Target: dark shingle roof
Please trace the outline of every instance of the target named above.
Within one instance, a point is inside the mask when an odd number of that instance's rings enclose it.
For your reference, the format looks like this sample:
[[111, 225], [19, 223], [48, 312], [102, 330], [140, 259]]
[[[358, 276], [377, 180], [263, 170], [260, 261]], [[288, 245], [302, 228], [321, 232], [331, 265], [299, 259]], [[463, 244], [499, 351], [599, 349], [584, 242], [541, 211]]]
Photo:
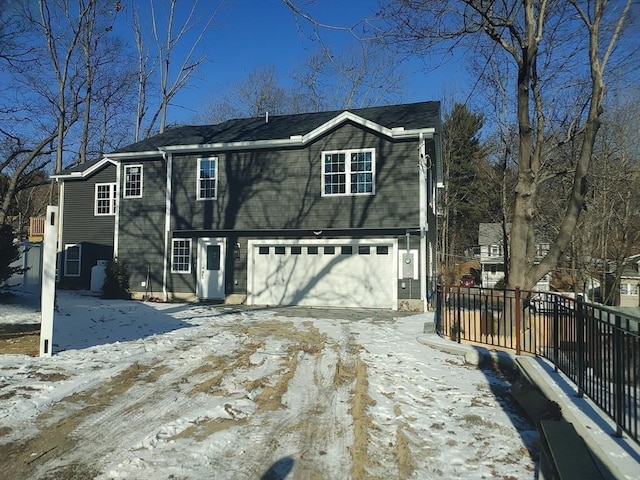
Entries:
[[439, 128], [440, 121], [439, 102], [422, 102], [416, 103], [387, 106], [290, 115], [270, 116], [268, 122], [263, 118], [250, 118], [229, 120], [216, 125], [188, 126], [178, 127], [144, 140], [119, 149], [112, 153], [139, 152], [155, 151], [158, 147], [188, 145], [194, 145], [282, 139], [287, 139], [294, 135], [304, 135], [326, 123], [344, 111], [348, 111], [387, 128], [402, 127], [409, 129], [428, 128], [432, 127]]

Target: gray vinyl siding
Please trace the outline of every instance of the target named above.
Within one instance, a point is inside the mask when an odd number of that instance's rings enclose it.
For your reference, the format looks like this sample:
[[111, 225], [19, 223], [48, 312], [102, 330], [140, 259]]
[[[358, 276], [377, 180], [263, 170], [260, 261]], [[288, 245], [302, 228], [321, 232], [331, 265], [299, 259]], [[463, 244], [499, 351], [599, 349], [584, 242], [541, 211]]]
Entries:
[[[145, 291], [146, 287], [150, 296], [160, 297], [162, 290], [164, 261], [166, 168], [164, 160], [160, 157], [152, 160], [123, 162], [121, 168], [128, 164], [143, 165], [142, 198], [120, 198], [120, 206], [118, 258], [125, 262], [130, 276], [130, 286], [132, 291]], [[142, 282], [146, 282], [148, 287], [142, 286]], [[124, 191], [124, 184], [119, 187]], [[122, 179], [124, 183], [124, 174]]]
[[[87, 179], [65, 181], [62, 217], [63, 229], [60, 247], [63, 251], [60, 258], [59, 271], [59, 279], [67, 286], [75, 288], [90, 288], [90, 282], [91, 268], [96, 265], [97, 260], [107, 260], [113, 257], [113, 248], [115, 216], [111, 215], [103, 216], [94, 215], [95, 199], [95, 184], [100, 183], [114, 183], [116, 179], [116, 167], [110, 164]], [[64, 247], [68, 244], [81, 244], [81, 277], [64, 277]]]
[[[349, 124], [345, 124], [312, 144], [298, 149], [221, 152], [173, 156], [171, 231], [192, 230], [232, 230], [305, 229], [354, 228], [353, 238], [362, 238], [358, 228], [419, 228], [419, 177], [417, 140], [390, 141], [385, 137]], [[132, 160], [131, 164], [143, 164], [143, 197], [138, 199], [120, 199], [119, 258], [125, 260], [129, 269], [131, 290], [145, 293], [144, 280], [150, 287], [146, 294], [161, 297], [163, 267], [166, 175], [164, 159], [159, 158], [142, 162]], [[322, 197], [322, 151], [375, 148], [375, 195]], [[225, 293], [247, 293], [247, 238], [230, 236], [226, 242]], [[196, 200], [198, 161], [200, 157], [218, 157], [217, 199], [213, 200]], [[171, 273], [171, 239], [169, 237], [167, 291], [175, 293], [196, 293], [197, 237], [191, 240], [191, 273]], [[398, 283], [398, 298], [419, 298], [420, 280], [412, 280], [411, 288], [404, 288]], [[240, 243], [240, 259], [234, 258], [234, 244]], [[428, 142], [429, 154], [433, 155], [433, 142]], [[400, 237], [401, 249], [405, 238]]]
[[[172, 230], [208, 229], [269, 229], [384, 228], [418, 226], [418, 141], [390, 142], [382, 137], [347, 124], [304, 149], [267, 150], [210, 154], [218, 158], [218, 191], [216, 200], [196, 200], [197, 168], [197, 155], [174, 157], [174, 211], [172, 217]], [[376, 157], [375, 195], [323, 197], [321, 190], [322, 181], [321, 158], [322, 151], [351, 149], [355, 148], [374, 148]]]

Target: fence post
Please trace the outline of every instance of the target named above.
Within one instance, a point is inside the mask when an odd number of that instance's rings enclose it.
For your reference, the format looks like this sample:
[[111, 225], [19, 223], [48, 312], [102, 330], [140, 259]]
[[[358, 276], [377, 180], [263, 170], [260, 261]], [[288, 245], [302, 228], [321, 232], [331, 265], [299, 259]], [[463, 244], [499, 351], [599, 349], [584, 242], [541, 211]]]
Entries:
[[521, 313], [521, 308], [520, 287], [516, 286], [515, 289], [515, 318], [516, 340], [516, 355], [521, 355], [521, 326], [522, 322]]
[[620, 315], [615, 315], [615, 325], [613, 342], [614, 356], [613, 354], [614, 388], [614, 417], [616, 425], [616, 436], [621, 438], [623, 436], [622, 429], [624, 422], [624, 404], [623, 371], [624, 367], [623, 360], [623, 339], [621, 321]]
[[560, 327], [557, 314], [557, 309], [554, 305], [554, 313], [551, 317], [552, 325], [552, 332], [553, 352], [553, 356], [554, 370], [556, 373], [560, 370], [558, 368], [559, 354], [559, 343], [560, 345], [559, 333]]
[[435, 299], [436, 303], [435, 320], [435, 329], [437, 334], [441, 335], [443, 334], [442, 323], [442, 305], [444, 294], [443, 290], [442, 285], [436, 285], [436, 294]]
[[581, 397], [584, 395], [585, 359], [584, 360], [585, 353], [584, 322], [584, 312], [582, 302], [577, 302], [576, 305], [577, 309], [576, 320], [576, 328], [577, 356], [577, 378], [578, 396]]
[[461, 343], [462, 329], [462, 319], [460, 291], [460, 285], [455, 288], [455, 302], [456, 306], [457, 316], [456, 322], [454, 322], [454, 327], [456, 330], [457, 343]]

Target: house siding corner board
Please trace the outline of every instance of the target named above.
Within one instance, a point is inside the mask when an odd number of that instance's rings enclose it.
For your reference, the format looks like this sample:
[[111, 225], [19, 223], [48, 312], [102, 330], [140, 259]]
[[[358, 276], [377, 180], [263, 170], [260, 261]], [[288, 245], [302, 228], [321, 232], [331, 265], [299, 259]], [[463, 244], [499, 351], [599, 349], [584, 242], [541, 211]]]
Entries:
[[[96, 265], [97, 260], [107, 260], [113, 257], [113, 248], [115, 216], [111, 215], [98, 216], [94, 215], [95, 201], [95, 185], [101, 183], [114, 183], [116, 179], [116, 166], [108, 165], [86, 180], [65, 182], [65, 192], [64, 207], [62, 213], [62, 221], [63, 229], [59, 247], [61, 250], [59, 266], [59, 281], [65, 286], [72, 288], [88, 288], [90, 284], [91, 268]], [[81, 245], [81, 259], [79, 276], [66, 276], [64, 271], [65, 249], [66, 245]]]

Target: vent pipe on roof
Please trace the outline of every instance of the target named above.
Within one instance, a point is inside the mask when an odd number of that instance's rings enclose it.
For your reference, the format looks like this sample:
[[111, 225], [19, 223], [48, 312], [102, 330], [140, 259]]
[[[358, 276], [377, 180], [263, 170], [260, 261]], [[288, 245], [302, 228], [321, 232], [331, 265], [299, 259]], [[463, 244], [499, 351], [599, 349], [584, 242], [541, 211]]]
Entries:
[[266, 111], [265, 116], [265, 122], [268, 123], [269, 119], [269, 113], [270, 112]]

